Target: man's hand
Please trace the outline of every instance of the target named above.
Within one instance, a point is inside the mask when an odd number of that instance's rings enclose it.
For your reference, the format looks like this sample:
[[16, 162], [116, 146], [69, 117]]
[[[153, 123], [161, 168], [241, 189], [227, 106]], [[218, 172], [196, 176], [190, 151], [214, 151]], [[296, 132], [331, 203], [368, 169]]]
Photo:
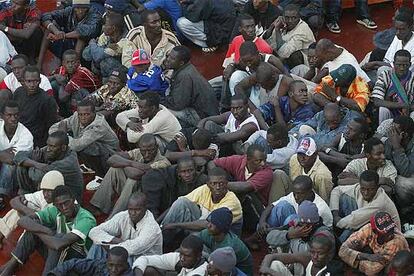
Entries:
[[42, 149], [41, 149], [37, 147], [38, 148], [36, 148], [32, 150], [31, 159], [37, 162], [40, 162], [42, 159], [43, 153]]
[[133, 131], [138, 132], [142, 132], [144, 129], [141, 122], [135, 122], [131, 120], [127, 124], [127, 128], [131, 129]]
[[149, 171], [151, 168], [152, 167], [148, 164], [141, 163], [137, 162], [133, 162], [132, 164], [132, 168], [133, 167], [140, 170], [145, 171]]
[[382, 255], [376, 254], [359, 253], [358, 258], [359, 256], [359, 260], [367, 260], [372, 262], [376, 262], [385, 263], [386, 261], [386, 260]]
[[324, 82], [322, 84], [322, 91], [325, 95], [329, 97], [331, 101], [335, 101], [337, 96], [336, 91], [335, 93], [335, 88], [331, 87], [331, 86]]
[[201, 157], [207, 158], [208, 159], [213, 160], [216, 155], [216, 150], [214, 149], [206, 149], [202, 150], [195, 150], [196, 156]]
[[226, 81], [230, 80], [231, 75], [232, 75], [235, 70], [235, 68], [234, 64], [229, 64], [223, 71], [223, 79]]
[[174, 140], [175, 140], [180, 151], [183, 152], [187, 150], [188, 148], [188, 146], [186, 138], [182, 133], [178, 133], [174, 136]]
[[401, 133], [398, 133], [398, 131], [395, 125], [392, 125], [390, 129], [389, 130], [387, 135], [394, 150], [395, 149], [399, 149], [403, 146], [401, 146], [402, 137]]
[[278, 16], [280, 17], [276, 18], [276, 20], [272, 23], [273, 25], [276, 30], [281, 30], [279, 29], [285, 28], [286, 25], [284, 21], [283, 16]]
[[304, 225], [302, 226], [298, 226], [290, 227], [288, 231], [288, 235], [287, 235], [289, 239], [296, 239], [306, 237], [308, 237], [310, 233], [312, 230], [312, 225]]
[[68, 81], [66, 76], [58, 74], [55, 74], [54, 77], [59, 86], [64, 86], [66, 85]]
[[102, 244], [109, 244], [107, 245], [112, 244], [118, 244], [122, 242], [123, 242], [123, 240], [117, 237], [115, 237], [109, 242], [102, 242]]

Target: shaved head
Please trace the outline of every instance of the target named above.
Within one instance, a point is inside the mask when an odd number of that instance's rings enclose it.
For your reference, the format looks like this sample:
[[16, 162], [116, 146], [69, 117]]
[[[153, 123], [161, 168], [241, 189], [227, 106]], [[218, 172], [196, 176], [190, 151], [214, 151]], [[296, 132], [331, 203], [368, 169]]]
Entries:
[[325, 51], [333, 48], [335, 45], [330, 39], [324, 38], [318, 41], [316, 45], [316, 49], [321, 49], [319, 50]]

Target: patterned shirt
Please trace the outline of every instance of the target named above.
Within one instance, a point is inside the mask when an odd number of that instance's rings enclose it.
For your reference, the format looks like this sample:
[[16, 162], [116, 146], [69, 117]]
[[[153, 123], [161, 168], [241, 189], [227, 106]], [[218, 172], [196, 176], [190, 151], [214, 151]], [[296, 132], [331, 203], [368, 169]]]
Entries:
[[[409, 250], [408, 244], [403, 235], [398, 231], [394, 234], [394, 238], [390, 241], [384, 244], [379, 244], [377, 241], [378, 236], [372, 229], [370, 224], [367, 224], [358, 231], [353, 233], [342, 245], [339, 251], [339, 255], [343, 261], [354, 268], [358, 268], [362, 272], [367, 275], [375, 275], [388, 265], [397, 252], [401, 250]], [[374, 262], [366, 260], [359, 261], [356, 257], [360, 254], [364, 247], [369, 247], [373, 253], [381, 255], [386, 260], [383, 262]], [[358, 248], [358, 250], [350, 249], [352, 248]]]
[[0, 12], [0, 22], [2, 22], [7, 26], [11, 28], [18, 29], [22, 29], [26, 28], [31, 24], [36, 23], [40, 24], [41, 13], [40, 10], [35, 7], [29, 7], [29, 8], [26, 13], [24, 18], [17, 18], [14, 16], [12, 8], [10, 7]]
[[111, 103], [105, 106], [105, 110], [109, 111], [113, 111], [120, 112], [125, 110], [132, 109], [137, 107], [137, 102], [138, 98], [131, 90], [126, 87], [122, 88], [117, 94], [111, 95], [107, 84], [105, 84], [95, 92], [88, 96], [90, 99], [94, 100], [96, 105], [100, 106], [104, 104]]
[[[349, 88], [345, 97], [354, 100], [358, 105], [362, 112], [364, 112], [367, 104], [368, 104], [369, 100], [370, 93], [368, 85], [360, 76], [357, 76], [351, 84]], [[336, 93], [338, 96], [341, 95], [339, 87], [335, 87], [335, 84], [330, 74], [322, 79], [322, 81], [315, 89], [315, 93], [319, 93], [323, 95], [328, 98], [326, 94], [322, 92], [323, 83], [327, 83], [330, 87], [335, 88]]]
[[[76, 92], [81, 89], [86, 89], [91, 93], [96, 90], [100, 87], [101, 83], [98, 77], [93, 74], [90, 70], [85, 67], [79, 66], [74, 73], [73, 73], [65, 87], [65, 92], [70, 95]], [[52, 76], [56, 74], [69, 77], [64, 66], [61, 66], [52, 73]]]

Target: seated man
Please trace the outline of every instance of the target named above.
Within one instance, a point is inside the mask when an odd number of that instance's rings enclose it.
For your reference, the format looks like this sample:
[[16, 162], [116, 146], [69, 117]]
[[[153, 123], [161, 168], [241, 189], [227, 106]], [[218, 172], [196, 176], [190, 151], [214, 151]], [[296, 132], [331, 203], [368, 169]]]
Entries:
[[[290, 191], [291, 183], [293, 181], [300, 175], [305, 175], [310, 177], [313, 183], [313, 189], [321, 198], [327, 202], [329, 202], [330, 193], [333, 187], [332, 178], [332, 174], [323, 162], [319, 158], [315, 141], [309, 137], [305, 137], [300, 142], [295, 154], [291, 157], [289, 165], [289, 176], [284, 172], [280, 170], [275, 170], [273, 182], [285, 188], [285, 195]], [[282, 193], [279, 197], [284, 195]]]
[[284, 61], [289, 67], [291, 69], [300, 64], [304, 64], [304, 57], [302, 51], [308, 48], [310, 44], [316, 42], [315, 37], [311, 29], [307, 23], [300, 18], [300, 8], [298, 5], [290, 4], [283, 8], [283, 16], [279, 16], [274, 22], [270, 34], [268, 31], [263, 35], [270, 43], [272, 47], [275, 51]]
[[219, 114], [218, 113], [218, 102], [212, 86], [208, 82], [199, 72], [194, 65], [190, 62], [191, 56], [190, 50], [184, 46], [176, 46], [171, 50], [163, 64], [164, 69], [173, 69], [174, 71], [170, 83], [170, 92], [165, 101], [165, 106], [171, 110], [174, 115], [178, 118], [183, 127], [187, 127], [196, 126], [200, 119]]
[[59, 130], [69, 134], [69, 146], [73, 151], [77, 152], [81, 160], [83, 160], [86, 164], [88, 166], [95, 170], [97, 175], [102, 177], [108, 169], [106, 162], [109, 156], [119, 149], [119, 144], [118, 138], [105, 119], [103, 115], [96, 113], [94, 104], [85, 100], [78, 105], [77, 110], [72, 116], [54, 124], [49, 130], [49, 134]]
[[69, 187], [65, 186], [59, 186], [55, 188], [52, 198], [54, 206], [50, 206], [28, 216], [25, 216], [19, 219], [18, 225], [26, 230], [18, 242], [16, 247], [11, 254], [11, 258], [2, 268], [2, 274], [7, 275], [13, 275], [19, 264], [24, 265], [31, 255], [37, 250], [44, 252], [45, 264], [43, 271], [44, 275], [57, 266], [59, 262], [73, 258], [82, 258], [86, 257], [86, 252], [90, 246], [91, 242], [88, 237], [90, 229], [96, 226], [95, 218], [86, 210], [75, 203], [75, 199]]
[[255, 22], [256, 36], [260, 36], [266, 31], [273, 27], [272, 25], [274, 21], [277, 17], [281, 15], [280, 11], [276, 4], [267, 1], [261, 0], [248, 0], [244, 6], [243, 13], [249, 14], [254, 18]]
[[[327, 267], [332, 261], [336, 253], [335, 240], [335, 236], [328, 231], [321, 231], [315, 233], [311, 238], [309, 252], [295, 253], [275, 253], [266, 255], [263, 260], [259, 271], [261, 275], [275, 275], [294, 276], [286, 265], [296, 264], [299, 263], [308, 271], [312, 271], [317, 275], [336, 275], [337, 271], [333, 271], [332, 267]], [[310, 252], [315, 252], [316, 250], [319, 254], [313, 254]]]
[[86, 276], [104, 275], [121, 276], [132, 276], [133, 274], [132, 270], [128, 262], [128, 251], [124, 248], [120, 246], [112, 246], [108, 251], [108, 255], [107, 259], [87, 259], [89, 258], [77, 259], [77, 258], [66, 261], [56, 266], [53, 270], [49, 271], [47, 275], [51, 276], [70, 275], [72, 274]]
[[243, 145], [243, 147], [247, 152], [248, 147], [253, 144], [258, 144], [262, 146], [267, 154], [266, 162], [273, 170], [278, 169], [287, 170], [288, 168], [289, 161], [292, 155], [294, 155], [298, 146], [298, 141], [293, 135], [289, 134], [286, 128], [282, 123], [276, 123], [266, 130], [259, 130], [252, 134]]
[[394, 203], [390, 197], [385, 193], [384, 189], [380, 187], [378, 174], [374, 171], [366, 170], [361, 175], [358, 183], [354, 185], [340, 186], [335, 187], [332, 191], [330, 201], [330, 205], [334, 219], [334, 223], [337, 228], [345, 230], [339, 238], [341, 242], [345, 241], [353, 231], [357, 230], [364, 225], [369, 222], [370, 217], [377, 212], [383, 211], [389, 213], [396, 224], [397, 229], [400, 230], [401, 226], [399, 215]]
[[56, 187], [64, 185], [64, 180], [63, 176], [60, 172], [56, 171], [48, 171], [43, 177], [41, 181], [39, 186], [40, 190], [36, 192], [29, 194], [21, 195], [14, 198], [10, 200], [10, 204], [12, 209], [3, 216], [0, 220], [0, 248], [2, 248], [4, 238], [8, 239], [8, 238], [17, 227], [19, 218], [20, 218], [21, 214], [28, 216], [34, 213], [43, 209], [52, 203], [52, 193]]
[[354, 233], [344, 242], [340, 248], [338, 255], [344, 262], [353, 268], [358, 269], [358, 271], [367, 275], [375, 275], [379, 273], [388, 266], [392, 259], [399, 250], [408, 250], [408, 244], [403, 235], [399, 232], [395, 223], [388, 213], [382, 211], [371, 215], [370, 222]]
[[213, 135], [208, 131], [204, 129], [190, 128], [186, 128], [177, 133], [173, 140], [170, 141], [166, 147], [166, 151], [165, 156], [172, 162], [176, 162], [182, 158], [189, 157], [201, 157], [210, 160], [217, 158], [219, 153], [218, 146], [212, 143], [213, 139]]
[[146, 196], [142, 193], [134, 193], [129, 197], [127, 210], [118, 213], [108, 220], [90, 230], [89, 237], [94, 243], [88, 253], [88, 258], [93, 259], [106, 259], [107, 255], [107, 249], [116, 246], [124, 247], [128, 252], [129, 257], [128, 261], [131, 265], [136, 258], [142, 255], [153, 255], [162, 253], [162, 236], [161, 229], [151, 213], [146, 206]]
[[346, 167], [342, 173], [338, 175], [338, 185], [350, 185], [354, 184], [358, 182], [361, 175], [365, 170], [372, 170], [378, 173], [379, 177], [379, 184], [389, 193], [393, 194], [397, 175], [397, 171], [393, 164], [390, 160], [386, 160], [385, 156], [385, 152], [384, 145], [378, 138], [373, 137], [364, 142], [364, 148], [365, 158], [360, 158], [352, 160]]
[[200, 186], [205, 184], [208, 180], [207, 176], [201, 172], [197, 171], [196, 164], [193, 158], [189, 157], [185, 157], [178, 160], [176, 165], [160, 169], [150, 171], [143, 176], [141, 182], [142, 190], [147, 196], [147, 208], [157, 217], [159, 222], [163, 219], [169, 208], [179, 197], [187, 195]]
[[309, 0], [305, 1], [289, 0], [281, 0], [278, 7], [282, 10], [286, 9], [289, 4], [297, 4], [300, 8], [300, 16], [310, 27], [316, 35], [322, 27], [323, 23], [323, 12], [324, 14], [322, 3], [320, 0]]
[[33, 149], [33, 137], [29, 130], [24, 125], [19, 122], [19, 108], [17, 103], [13, 101], [8, 101], [2, 104], [0, 113], [1, 117], [0, 124], [0, 172], [1, 170], [0, 179], [0, 209], [5, 208], [5, 197], [12, 195], [15, 189], [15, 181], [13, 181], [13, 176], [15, 169], [13, 159], [16, 153], [22, 151], [29, 151]]
[[0, 28], [7, 36], [13, 45], [17, 52], [28, 56], [32, 64], [38, 55], [42, 38], [42, 33], [40, 26], [41, 11], [27, 0], [17, 0], [14, 5], [1, 10], [0, 15], [0, 20], [3, 24]]
[[219, 115], [207, 117], [198, 122], [198, 128], [205, 129], [214, 134], [213, 141], [218, 144], [219, 144], [223, 151], [227, 153], [233, 153], [240, 154], [242, 153], [241, 144], [249, 138], [254, 132], [259, 130], [260, 128], [255, 117], [249, 112], [248, 105], [248, 99], [242, 95], [236, 95], [231, 98], [231, 111]]
[[75, 107], [76, 109], [76, 103], [80, 101], [91, 93], [98, 89], [101, 86], [99, 78], [92, 73], [89, 69], [80, 65], [80, 60], [76, 50], [71, 49], [64, 52], [62, 58], [62, 66], [56, 69], [51, 75], [49, 79], [51, 81], [55, 96], [59, 101], [59, 106], [62, 108], [61, 113], [69, 117]]
[[164, 247], [171, 246], [174, 239], [181, 230], [200, 231], [208, 227], [208, 223], [207, 218], [212, 211], [222, 207], [226, 207], [233, 213], [231, 230], [239, 236], [241, 232], [242, 220], [242, 210], [240, 202], [234, 193], [228, 190], [228, 182], [226, 176], [226, 172], [220, 168], [214, 168], [209, 171], [207, 184], [203, 185], [186, 195], [178, 198], [172, 205], [166, 214], [161, 223], [163, 231], [164, 243]]
[[323, 78], [320, 84], [316, 88], [313, 97], [313, 102], [320, 107], [324, 107], [328, 103], [332, 102], [344, 107], [360, 112], [364, 112], [369, 100], [370, 93], [368, 84], [360, 77], [356, 75], [356, 70], [351, 64], [343, 64], [337, 69], [330, 71], [330, 75]]
[[313, 105], [308, 102], [308, 90], [306, 84], [300, 80], [295, 80], [290, 82], [288, 91], [286, 96], [276, 97], [272, 97], [270, 101], [260, 106], [254, 112], [254, 114], [261, 126], [266, 126], [271, 124], [276, 121], [277, 122], [284, 125], [286, 128], [290, 129], [300, 124], [304, 123], [315, 115], [315, 109]]
[[177, 252], [173, 252], [160, 255], [142, 256], [136, 259], [133, 265], [133, 270], [136, 276], [150, 275], [159, 275], [159, 270], [164, 271], [173, 271], [182, 275], [204, 275], [207, 268], [207, 263], [202, 255], [203, 251], [203, 243], [201, 239], [194, 235], [189, 235], [182, 242]]
[[379, 75], [374, 87], [371, 98], [375, 106], [379, 108], [379, 116], [378, 123], [380, 124], [387, 119], [394, 118], [400, 115], [409, 115], [414, 109], [414, 93], [413, 89], [414, 75], [409, 69], [411, 65], [411, 54], [406, 50], [400, 50], [395, 53], [394, 62], [394, 68], [391, 70], [385, 70]]
[[392, 275], [412, 275], [414, 272], [414, 257], [412, 253], [410, 251], [406, 250], [402, 250], [398, 252], [397, 252], [391, 262], [389, 268], [389, 273]]
[[[315, 203], [305, 200], [298, 206], [298, 212], [294, 219], [293, 217], [288, 224], [284, 226], [269, 232], [266, 238], [267, 243], [273, 248], [285, 246], [293, 254], [298, 254], [310, 252], [311, 237], [316, 233], [323, 231], [330, 231], [330, 228], [325, 225], [318, 213], [318, 209]], [[294, 267], [294, 275], [303, 275], [304, 269], [301, 265], [295, 264]]]
[[[13, 57], [10, 65], [12, 72], [6, 76], [0, 84], [0, 90], [8, 90], [13, 93], [24, 84], [24, 76], [26, 68], [29, 64], [28, 57], [22, 54], [18, 54]], [[52, 87], [48, 79], [44, 74], [40, 74], [40, 81], [39, 86], [42, 90], [46, 91], [49, 96], [55, 95], [54, 94]]]
[[332, 144], [337, 136], [345, 131], [349, 122], [355, 118], [362, 117], [361, 114], [355, 111], [344, 108], [342, 108], [338, 105], [334, 103], [329, 103], [325, 105], [323, 110], [317, 113], [309, 120], [308, 120], [302, 124], [299, 124], [295, 127], [290, 130], [291, 134], [301, 137], [309, 136], [313, 138], [317, 144], [318, 148]]
[[253, 261], [252, 256], [249, 250], [236, 234], [232, 233], [230, 230], [233, 218], [232, 212], [227, 207], [221, 207], [211, 212], [207, 219], [208, 222], [207, 229], [202, 230], [198, 235], [201, 239], [203, 241], [205, 253], [209, 254], [220, 248], [229, 247], [234, 249], [236, 257], [236, 267], [241, 270], [247, 275], [253, 275]]
[[369, 130], [369, 126], [365, 118], [355, 118], [350, 121], [344, 131], [336, 136], [330, 145], [321, 146], [319, 150], [319, 158], [325, 163], [332, 173], [334, 180], [343, 170], [351, 160], [364, 157], [363, 148], [363, 144]]
[[161, 18], [157, 11], [153, 10], [146, 10], [141, 13], [142, 25], [134, 28], [130, 30], [126, 37], [128, 41], [123, 49], [122, 58], [122, 64], [128, 68], [131, 66], [131, 62], [134, 52], [139, 49], [144, 49], [151, 57], [151, 63], [160, 66], [163, 62], [167, 54], [171, 49], [180, 44], [180, 43], [174, 34], [162, 28], [161, 23]]
[[140, 4], [138, 0], [105, 0], [104, 2], [105, 14], [108, 15], [112, 13], [115, 13], [123, 16], [124, 25], [124, 29], [128, 32], [132, 29], [142, 24], [141, 19], [138, 9], [140, 8]]
[[82, 198], [83, 186], [84, 188], [82, 173], [80, 169], [76, 153], [69, 148], [69, 140], [67, 134], [60, 131], [58, 131], [50, 134], [47, 140], [47, 146], [40, 149], [37, 148], [31, 151], [21, 151], [16, 154], [13, 161], [18, 166], [16, 172], [17, 183], [22, 194], [31, 193], [37, 191], [42, 178], [48, 171], [57, 170], [63, 174], [65, 185], [69, 187], [78, 202], [82, 202]]
[[[170, 162], [160, 154], [155, 138], [152, 134], [146, 134], [142, 136], [137, 144], [139, 148], [126, 152], [118, 152], [111, 156], [107, 161], [110, 168], [100, 183], [95, 187], [86, 186], [97, 190], [91, 199], [90, 203], [94, 209], [98, 209], [106, 214], [110, 214], [114, 215], [120, 211], [126, 210], [129, 197], [134, 190], [138, 189], [138, 182], [145, 173], [151, 169], [165, 168], [170, 166]], [[120, 196], [113, 206], [112, 199], [114, 195]]]
[[246, 276], [246, 274], [236, 267], [237, 262], [237, 258], [233, 248], [228, 246], [226, 247], [218, 248], [211, 253], [208, 258], [207, 275], [227, 275], [242, 276]]
[[90, 6], [90, 0], [73, 0], [72, 5], [63, 9], [59, 9], [49, 12], [43, 14], [41, 19], [42, 25], [46, 30], [43, 39], [39, 55], [38, 66], [41, 69], [46, 51], [49, 47], [52, 52], [57, 58], [61, 59], [64, 52], [69, 49], [75, 49], [78, 55], [80, 55], [90, 39], [97, 37], [101, 29], [101, 16], [95, 8]]
[[136, 108], [119, 113], [116, 118], [116, 122], [119, 127], [126, 132], [129, 143], [135, 143], [139, 140], [141, 136], [147, 133], [151, 133], [157, 137], [157, 141], [161, 148], [163, 149], [167, 143], [171, 141], [181, 128], [180, 124], [176, 117], [164, 106], [160, 104], [160, 97], [158, 93], [150, 91], [145, 92], [141, 94], [140, 93]]

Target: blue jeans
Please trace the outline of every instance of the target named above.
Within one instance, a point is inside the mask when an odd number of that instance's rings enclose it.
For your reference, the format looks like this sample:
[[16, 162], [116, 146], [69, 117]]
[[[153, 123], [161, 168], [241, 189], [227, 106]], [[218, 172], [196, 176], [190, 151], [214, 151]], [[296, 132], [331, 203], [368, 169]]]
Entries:
[[[341, 11], [341, 0], [330, 0], [326, 2], [328, 3], [328, 4], [326, 8], [326, 19], [327, 23], [339, 22], [339, 19]], [[355, 0], [356, 9], [357, 15], [357, 19], [361, 19], [370, 18], [367, 0]]]
[[270, 215], [268, 218], [267, 223], [272, 227], [279, 227], [283, 226], [287, 224], [297, 216], [294, 207], [288, 202], [284, 200], [282, 200], [273, 207]]
[[13, 179], [13, 173], [14, 169], [13, 166], [6, 164], [1, 164], [0, 171], [0, 194], [3, 195], [10, 195], [14, 191], [15, 187]]
[[270, 154], [271, 154], [273, 150], [272, 150], [267, 141], [265, 138], [260, 136], [261, 137], [257, 137], [259, 138], [253, 143], [259, 145], [265, 150], [265, 153]]
[[[96, 260], [106, 260], [108, 256], [108, 253], [101, 245], [93, 244], [89, 250], [87, 255], [86, 258]], [[131, 267], [132, 267], [134, 260], [134, 256], [129, 256], [128, 258], [128, 262]]]
[[[355, 199], [345, 194], [340, 195], [339, 204], [339, 216], [341, 217], [345, 217], [351, 214], [353, 211], [358, 209], [358, 207], [357, 203]], [[342, 242], [341, 243], [345, 242], [348, 237], [355, 231], [350, 229], [345, 229], [342, 233], [338, 239]]]

